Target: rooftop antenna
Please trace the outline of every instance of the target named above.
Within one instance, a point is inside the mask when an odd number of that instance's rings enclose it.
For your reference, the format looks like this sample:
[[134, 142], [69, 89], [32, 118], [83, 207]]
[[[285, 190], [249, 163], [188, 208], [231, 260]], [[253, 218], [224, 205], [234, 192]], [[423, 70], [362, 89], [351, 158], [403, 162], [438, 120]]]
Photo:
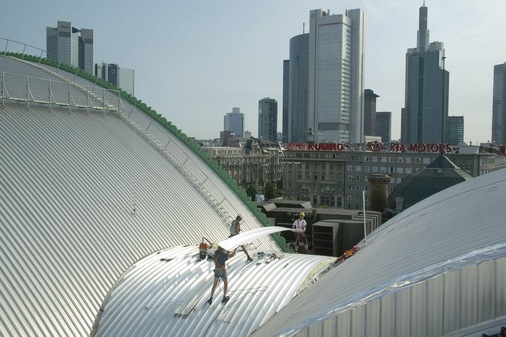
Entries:
[[305, 22], [303, 22], [303, 34], [305, 34]]
[[426, 7], [425, 4], [425, 0], [423, 0], [423, 5], [421, 6]]

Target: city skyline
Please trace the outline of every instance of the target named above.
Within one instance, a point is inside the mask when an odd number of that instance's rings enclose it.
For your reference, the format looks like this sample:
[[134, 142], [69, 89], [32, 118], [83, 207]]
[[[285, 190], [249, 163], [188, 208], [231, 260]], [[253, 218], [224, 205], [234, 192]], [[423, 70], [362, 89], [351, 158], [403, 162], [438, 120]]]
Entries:
[[[245, 116], [245, 130], [257, 134], [257, 107], [259, 99], [269, 96], [282, 103], [283, 60], [288, 59], [290, 38], [308, 31], [308, 12], [315, 9], [330, 10], [330, 14], [338, 14], [350, 9], [360, 8], [365, 14], [365, 87], [378, 94], [377, 111], [392, 111], [392, 139], [400, 139], [401, 109], [404, 105], [405, 57], [406, 50], [417, 44], [418, 10], [423, 1], [394, 0], [379, 4], [372, 1], [322, 1], [309, 3], [301, 0], [274, 2], [238, 3], [231, 1], [176, 3], [155, 2], [148, 7], [139, 3], [128, 3], [113, 1], [100, 5], [100, 12], [93, 2], [76, 10], [73, 4], [58, 0], [48, 3], [27, 0], [21, 3], [10, 0], [3, 0], [0, 16], [0, 37], [17, 41], [45, 49], [45, 29], [59, 20], [69, 21], [77, 27], [86, 27], [94, 31], [94, 61], [111, 60], [136, 72], [136, 97], [164, 116], [189, 136], [199, 138], [218, 138], [222, 127], [222, 116], [233, 107], [240, 107]], [[506, 47], [499, 37], [506, 28], [502, 15], [506, 9], [506, 2], [499, 0], [465, 3], [454, 0], [449, 0], [444, 2], [424, 1], [428, 8], [431, 40], [444, 42], [446, 53], [446, 68], [451, 74], [449, 93], [449, 115], [465, 117], [465, 142], [486, 142], [491, 140], [492, 121], [493, 67], [506, 61]], [[282, 118], [278, 118], [278, 130], [282, 129]]]

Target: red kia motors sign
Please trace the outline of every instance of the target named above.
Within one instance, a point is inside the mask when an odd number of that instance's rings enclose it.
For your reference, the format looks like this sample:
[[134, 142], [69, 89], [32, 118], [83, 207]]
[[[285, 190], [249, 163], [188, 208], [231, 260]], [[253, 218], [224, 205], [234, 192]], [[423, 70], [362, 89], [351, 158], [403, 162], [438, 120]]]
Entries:
[[[392, 143], [385, 145], [380, 142], [374, 141], [365, 144], [365, 150], [372, 151], [407, 152], [430, 153], [447, 153], [452, 152], [452, 148], [449, 144], [431, 143], [416, 143], [412, 144]], [[326, 151], [344, 151], [347, 149], [345, 145], [341, 143], [288, 143], [283, 145], [286, 150]]]

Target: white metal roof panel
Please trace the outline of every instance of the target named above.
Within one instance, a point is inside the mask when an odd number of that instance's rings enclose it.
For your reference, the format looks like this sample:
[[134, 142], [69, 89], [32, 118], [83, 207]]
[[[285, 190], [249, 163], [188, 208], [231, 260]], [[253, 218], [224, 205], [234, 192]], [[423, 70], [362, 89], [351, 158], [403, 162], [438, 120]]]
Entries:
[[[133, 263], [154, 252], [178, 245], [199, 243], [203, 235], [216, 243], [229, 235], [229, 221], [238, 213], [244, 214], [244, 231], [262, 226], [248, 208], [207, 165], [175, 137], [155, 124], [135, 107], [123, 107], [119, 114], [109, 112], [14, 101], [7, 99], [0, 102], [0, 307], [0, 336], [88, 336], [105, 297], [117, 280]], [[36, 67], [0, 55], [0, 72], [14, 72], [39, 78], [46, 84], [32, 86], [34, 96], [39, 97], [38, 90], [46, 90], [49, 77], [54, 82], [63, 80]], [[260, 249], [280, 250], [273, 239], [268, 236], [253, 241]], [[8, 83], [2, 82], [8, 89], [19, 77], [11, 76]]]
[[[486, 327], [487, 321], [497, 325], [506, 321], [506, 306], [504, 285], [506, 281], [506, 229], [502, 205], [506, 203], [506, 170], [500, 170], [461, 183], [438, 193], [414, 205], [380, 227], [367, 238], [367, 245], [320, 280], [317, 287], [310, 288], [256, 331], [252, 336], [410, 336], [441, 336], [445, 335], [466, 336], [472, 326]], [[445, 306], [439, 305], [441, 297], [445, 299]], [[460, 312], [456, 322], [452, 319]], [[298, 311], [298, 307], [304, 307], [304, 311]], [[479, 335], [479, 328], [474, 333]], [[367, 334], [363, 333], [368, 326]]]
[[314, 282], [333, 265], [336, 258], [298, 254], [283, 254], [253, 250], [248, 250], [254, 261], [247, 264], [245, 256], [241, 251], [227, 262], [230, 301], [225, 305], [220, 302], [222, 297], [222, 283], [216, 291], [212, 305], [207, 304], [213, 280], [214, 261], [210, 259], [200, 260], [197, 246], [171, 248], [151, 255], [136, 264], [126, 272], [111, 293], [103, 309], [96, 333], [96, 337], [117, 336], [247, 336]]

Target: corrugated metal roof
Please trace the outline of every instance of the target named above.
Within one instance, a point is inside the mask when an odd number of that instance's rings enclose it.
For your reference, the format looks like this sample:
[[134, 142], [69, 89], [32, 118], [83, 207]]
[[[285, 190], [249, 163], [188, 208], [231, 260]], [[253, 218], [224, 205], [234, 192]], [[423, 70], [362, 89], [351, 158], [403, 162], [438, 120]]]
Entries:
[[[500, 206], [506, 201], [505, 171], [497, 171], [454, 186], [422, 201], [391, 220], [370, 236], [366, 247], [295, 297], [297, 290], [328, 262], [320, 257], [287, 255], [268, 264], [246, 264], [240, 256], [230, 261], [231, 287], [238, 295], [245, 291], [248, 295], [223, 307], [217, 302], [208, 311], [198, 306], [184, 318], [191, 299], [210, 291], [208, 261], [195, 262], [194, 245], [204, 236], [217, 243], [228, 235], [228, 221], [236, 212], [245, 215], [244, 230], [258, 228], [259, 223], [247, 208], [209, 168], [177, 139], [131, 105], [119, 103], [108, 111], [60, 108], [6, 101], [0, 108], [0, 307], [0, 336], [88, 336], [105, 300], [97, 333], [112, 336], [124, 323], [141, 334], [178, 335], [206, 332], [209, 336], [230, 334], [260, 336], [294, 335], [303, 336], [434, 336], [444, 335], [467, 336], [505, 321], [506, 227]], [[59, 82], [66, 73], [56, 74], [0, 55], [0, 70]], [[280, 252], [270, 237], [254, 241], [257, 250]], [[41, 98], [46, 84], [41, 79], [34, 88], [33, 96]], [[27, 87], [21, 84], [12, 91], [22, 93]], [[67, 82], [78, 93], [86, 90]], [[72, 78], [81, 85], [90, 84], [79, 78]], [[167, 254], [169, 262], [161, 261], [160, 254]]]
[[261, 325], [316, 280], [333, 265], [335, 258], [298, 254], [281, 254], [248, 250], [254, 261], [247, 264], [245, 255], [240, 252], [227, 262], [229, 277], [229, 302], [225, 305], [220, 302], [223, 292], [221, 283], [216, 291], [212, 305], [207, 304], [213, 280], [214, 261], [212, 259], [200, 260], [197, 246], [191, 247], [177, 247], [154, 254], [135, 264], [121, 279], [111, 293], [104, 307], [97, 331], [96, 337], [118, 336], [247, 336]]
[[[243, 203], [209, 167], [179, 140], [132, 106], [122, 108], [119, 115], [109, 112], [34, 104], [5, 100], [0, 106], [0, 278], [1, 336], [88, 336], [105, 297], [117, 280], [133, 263], [154, 252], [178, 245], [199, 243], [203, 235], [216, 243], [229, 235], [229, 220], [238, 212], [244, 215], [243, 230], [257, 228], [262, 225]], [[0, 70], [52, 80], [53, 89], [59, 92], [55, 84], [60, 78], [38, 68], [0, 55]], [[259, 249], [279, 251], [279, 247], [270, 236], [253, 241]], [[47, 90], [47, 84], [32, 87], [34, 96], [41, 96], [39, 90]]]
[[252, 336], [444, 336], [480, 336], [479, 332], [490, 327], [497, 330], [506, 320], [506, 229], [502, 207], [506, 202], [506, 170], [500, 170], [461, 183], [440, 192], [409, 208], [380, 227], [367, 238], [367, 245], [320, 280], [317, 287], [310, 288], [256, 331]]

